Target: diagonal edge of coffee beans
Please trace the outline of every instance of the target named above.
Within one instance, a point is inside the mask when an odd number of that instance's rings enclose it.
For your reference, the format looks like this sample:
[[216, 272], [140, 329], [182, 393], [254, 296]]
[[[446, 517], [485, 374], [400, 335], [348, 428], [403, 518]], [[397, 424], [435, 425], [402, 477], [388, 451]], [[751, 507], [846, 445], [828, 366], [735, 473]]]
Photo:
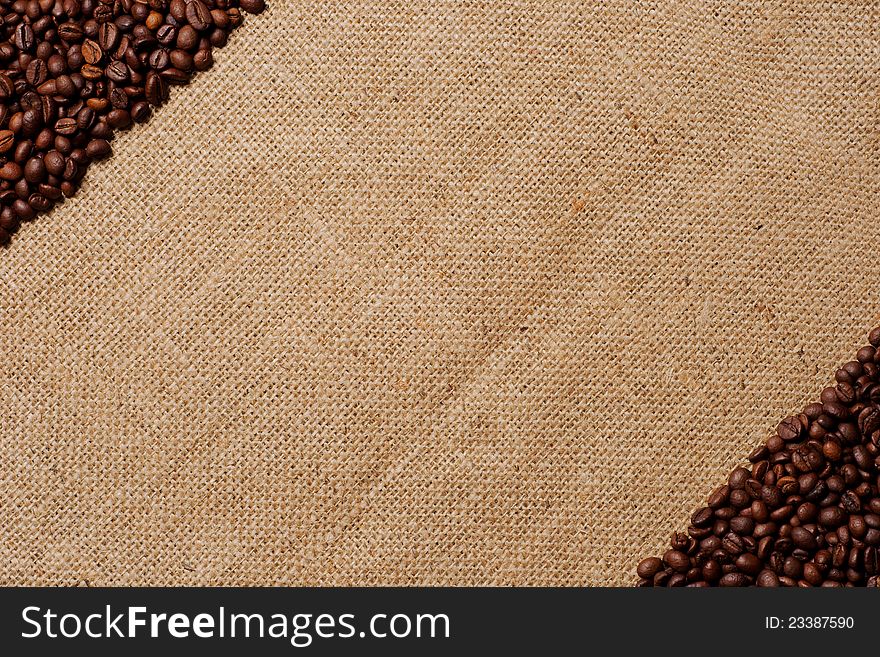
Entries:
[[0, 0], [0, 244], [6, 244], [19, 225], [74, 195], [91, 162], [110, 156], [115, 132], [149, 120], [152, 110], [168, 100], [169, 86], [187, 84], [195, 72], [207, 70], [213, 63], [212, 49], [226, 45], [230, 31], [242, 24], [242, 11], [259, 14], [266, 7], [263, 0]]
[[751, 467], [738, 466], [693, 515], [686, 533], [674, 533], [668, 550], [660, 557], [648, 557], [637, 564], [638, 586], [762, 586], [880, 587], [880, 348], [880, 327], [868, 334], [870, 345], [857, 350], [856, 359], [846, 363], [835, 373], [836, 385], [823, 390], [819, 402], [807, 405], [800, 414], [785, 418], [770, 437], [747, 457]]

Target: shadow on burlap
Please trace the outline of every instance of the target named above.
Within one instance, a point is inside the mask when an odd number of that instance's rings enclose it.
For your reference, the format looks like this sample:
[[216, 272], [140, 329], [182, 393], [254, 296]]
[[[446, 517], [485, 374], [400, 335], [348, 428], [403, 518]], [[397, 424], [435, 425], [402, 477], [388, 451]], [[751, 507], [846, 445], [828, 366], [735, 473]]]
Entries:
[[658, 551], [699, 502], [782, 417], [812, 399], [880, 317], [877, 212], [880, 199], [880, 6], [874, 3], [722, 2], [309, 2], [276, 0], [265, 15], [248, 19], [211, 71], [177, 94], [151, 123], [118, 141], [113, 161], [94, 167], [79, 198], [25, 228], [0, 258], [0, 463], [0, 581], [5, 584], [177, 585], [206, 584], [629, 584], [638, 558]]

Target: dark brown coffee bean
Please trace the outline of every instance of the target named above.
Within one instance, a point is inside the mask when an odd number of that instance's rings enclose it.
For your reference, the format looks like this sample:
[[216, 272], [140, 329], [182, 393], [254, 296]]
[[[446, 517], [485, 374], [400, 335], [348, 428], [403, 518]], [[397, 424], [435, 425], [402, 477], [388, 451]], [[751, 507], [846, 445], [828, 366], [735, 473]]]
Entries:
[[98, 80], [102, 78], [104, 74], [103, 70], [97, 66], [90, 64], [84, 64], [80, 70], [80, 74], [87, 80]]
[[70, 76], [66, 75], [61, 75], [54, 80], [55, 94], [62, 96], [66, 98], [71, 98], [77, 91], [76, 85]]
[[849, 516], [848, 523], [848, 528], [851, 536], [857, 539], [862, 539], [865, 535], [868, 528], [862, 516], [854, 514]]
[[9, 130], [0, 130], [0, 152], [7, 152], [14, 146], [15, 142], [15, 136], [13, 132]]
[[24, 176], [27, 182], [34, 184], [42, 182], [46, 175], [46, 170], [42, 158], [38, 157], [33, 157], [26, 161], [24, 168]]
[[154, 106], [161, 106], [168, 98], [168, 91], [167, 84], [163, 78], [155, 72], [152, 71], [147, 74], [145, 92], [147, 101]]
[[99, 4], [93, 12], [93, 19], [99, 23], [104, 23], [113, 20], [113, 9], [110, 5]]
[[129, 68], [123, 61], [114, 61], [105, 69], [105, 73], [109, 79], [118, 84], [123, 84], [129, 80]]
[[690, 567], [690, 559], [684, 552], [674, 549], [670, 549], [663, 555], [663, 562], [672, 569], [678, 572], [686, 572]]
[[52, 201], [43, 195], [38, 193], [35, 193], [29, 196], [28, 203], [32, 209], [38, 212], [47, 212], [53, 205]]
[[780, 582], [779, 577], [772, 570], [764, 569], [758, 575], [756, 581], [757, 586], [762, 587], [780, 587]]
[[86, 63], [90, 65], [97, 65], [102, 59], [104, 54], [98, 43], [90, 39], [85, 39], [82, 44], [81, 49], [82, 56]]
[[265, 9], [265, 0], [240, 0], [239, 5], [240, 3], [241, 8], [249, 13], [256, 14], [262, 13]]
[[740, 536], [750, 535], [754, 528], [754, 521], [748, 517], [738, 516], [731, 519], [729, 525], [730, 529]]
[[791, 538], [796, 546], [802, 549], [811, 550], [816, 548], [816, 540], [812, 533], [802, 527], [799, 526], [792, 529]]
[[45, 62], [40, 59], [34, 59], [28, 66], [26, 72], [26, 78], [28, 83], [33, 86], [36, 87], [42, 84], [48, 77], [48, 69]]
[[128, 111], [121, 109], [112, 109], [107, 115], [106, 119], [108, 124], [114, 128], [119, 129], [123, 129], [129, 127], [131, 124], [131, 116]]
[[171, 67], [163, 70], [159, 73], [160, 77], [165, 80], [168, 84], [175, 85], [182, 85], [188, 83], [191, 77], [191, 74], [176, 68]]
[[822, 584], [823, 578], [819, 569], [814, 563], [810, 562], [803, 565], [803, 578], [810, 584], [814, 586]]
[[55, 130], [59, 135], [68, 136], [73, 134], [78, 130], [75, 118], [62, 118], [57, 121], [55, 125]]
[[748, 553], [744, 553], [736, 557], [735, 564], [740, 571], [748, 575], [757, 575], [762, 570], [763, 566], [762, 562], [755, 555]]
[[210, 11], [204, 3], [200, 0], [191, 0], [186, 6], [185, 13], [186, 19], [190, 25], [197, 30], [202, 31], [206, 30], [213, 25], [213, 19]]
[[21, 199], [17, 199], [12, 205], [12, 209], [14, 212], [21, 220], [26, 221], [32, 219], [36, 216], [35, 210], [25, 201]]
[[186, 20], [186, 4], [185, 0], [170, 0], [169, 7], [170, 15], [174, 18], [176, 22], [181, 23]]
[[59, 176], [63, 173], [65, 165], [65, 157], [55, 150], [52, 150], [47, 153], [44, 158], [44, 164], [48, 173], [52, 175]]
[[741, 489], [744, 488], [746, 482], [750, 477], [751, 473], [746, 469], [738, 466], [731, 474], [728, 479], [728, 485], [731, 490]]
[[116, 25], [108, 22], [101, 25], [98, 32], [98, 43], [103, 53], [110, 53], [115, 49], [119, 42], [120, 36], [120, 32]]
[[14, 162], [8, 162], [1, 167], [0, 168], [0, 179], [14, 182], [21, 178], [23, 173], [20, 165]]
[[29, 52], [35, 48], [36, 44], [36, 40], [34, 32], [30, 24], [26, 23], [21, 23], [16, 28], [14, 32], [14, 44], [20, 51]]
[[819, 523], [824, 527], [832, 529], [842, 524], [845, 518], [843, 510], [840, 508], [835, 506], [821, 509], [819, 513]]
[[86, 148], [86, 153], [90, 158], [95, 160], [102, 159], [110, 155], [112, 150], [110, 143], [103, 139], [95, 139], [90, 141]]
[[723, 587], [741, 587], [746, 586], [750, 583], [748, 577], [742, 573], [738, 572], [731, 572], [724, 575], [719, 581], [719, 585]]
[[637, 568], [637, 572], [640, 577], [648, 579], [652, 578], [663, 566], [661, 559], [656, 557], [649, 557], [640, 562]]

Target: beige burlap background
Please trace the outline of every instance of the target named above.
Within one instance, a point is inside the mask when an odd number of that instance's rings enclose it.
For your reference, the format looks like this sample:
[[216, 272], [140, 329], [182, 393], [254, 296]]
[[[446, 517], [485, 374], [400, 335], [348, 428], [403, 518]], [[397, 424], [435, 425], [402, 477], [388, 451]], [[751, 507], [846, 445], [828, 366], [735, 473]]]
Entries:
[[637, 558], [657, 552], [717, 481], [784, 415], [812, 399], [880, 317], [880, 156], [880, 4], [860, 2], [511, 2], [275, 0], [267, 14], [247, 20], [211, 71], [183, 90], [150, 123], [118, 141], [114, 159], [93, 169], [79, 198], [25, 228], [0, 256], [0, 582], [5, 584], [178, 585], [211, 584], [628, 584]]

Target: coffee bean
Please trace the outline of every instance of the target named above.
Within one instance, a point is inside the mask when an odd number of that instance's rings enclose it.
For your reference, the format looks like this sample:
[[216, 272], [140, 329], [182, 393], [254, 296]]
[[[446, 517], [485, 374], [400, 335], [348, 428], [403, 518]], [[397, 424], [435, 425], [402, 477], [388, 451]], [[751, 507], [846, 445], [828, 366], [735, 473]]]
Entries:
[[8, 162], [1, 167], [0, 168], [0, 177], [4, 180], [15, 182], [22, 177], [22, 170], [20, 165], [14, 162]]
[[746, 482], [750, 477], [751, 473], [745, 468], [739, 467], [732, 472], [728, 479], [728, 486], [733, 490], [744, 488]]
[[703, 507], [694, 513], [691, 520], [692, 524], [697, 527], [703, 527], [710, 523], [713, 517], [713, 510], [709, 507]]
[[80, 70], [80, 74], [87, 80], [98, 80], [102, 78], [104, 74], [103, 70], [97, 66], [90, 64], [84, 64]]
[[146, 98], [151, 105], [156, 106], [162, 105], [168, 98], [169, 94], [167, 84], [163, 78], [154, 71], [150, 71], [146, 77], [146, 83], [145, 92]]
[[724, 575], [719, 581], [719, 586], [726, 587], [741, 587], [746, 586], [750, 583], [748, 577], [742, 573], [738, 572], [731, 572]]
[[57, 121], [55, 125], [55, 130], [57, 134], [65, 136], [73, 135], [78, 130], [75, 118], [62, 118]]
[[649, 557], [640, 562], [637, 568], [637, 572], [640, 577], [648, 579], [653, 577], [663, 566], [661, 559], [654, 557]]
[[29, 85], [36, 87], [42, 84], [48, 78], [48, 69], [46, 63], [40, 59], [34, 59], [28, 66], [26, 72], [26, 79]]
[[740, 536], [750, 535], [754, 528], [754, 521], [750, 517], [738, 516], [730, 520], [729, 528]]
[[265, 9], [265, 0], [240, 0], [240, 4], [241, 8], [248, 12], [253, 14], [257, 14], [262, 13]]
[[96, 139], [91, 141], [90, 141], [86, 148], [86, 153], [90, 158], [95, 160], [104, 158], [110, 155], [112, 149], [110, 143], [103, 139]]
[[817, 586], [822, 583], [823, 579], [822, 575], [818, 567], [813, 562], [809, 562], [803, 565], [803, 577], [810, 585]]
[[663, 555], [663, 562], [672, 569], [679, 572], [686, 572], [690, 567], [690, 558], [682, 551], [674, 549], [670, 549]]
[[14, 44], [21, 52], [30, 52], [35, 48], [36, 42], [34, 31], [29, 23], [20, 23], [14, 31]]
[[763, 569], [758, 575], [756, 581], [757, 586], [762, 587], [780, 587], [780, 580], [776, 573], [768, 569]]
[[213, 25], [213, 19], [210, 11], [206, 5], [200, 0], [192, 0], [186, 5], [185, 14], [186, 20], [197, 30], [202, 31], [206, 30]]
[[36, 184], [41, 182], [45, 179], [46, 171], [43, 160], [41, 157], [33, 157], [26, 161], [24, 168], [24, 177], [29, 183]]
[[851, 535], [852, 536], [857, 539], [861, 539], [865, 537], [868, 528], [862, 516], [853, 514], [849, 516], [848, 523], [848, 528]]
[[77, 91], [76, 84], [70, 76], [66, 75], [59, 75], [54, 81], [55, 91], [54, 93], [68, 99], [72, 97]]
[[799, 526], [791, 529], [791, 539], [797, 547], [806, 550], [814, 550], [817, 544], [815, 536], [809, 531]]
[[793, 417], [789, 417], [777, 426], [777, 434], [784, 442], [790, 442], [795, 440], [800, 437], [803, 428], [797, 418]]
[[110, 80], [119, 84], [123, 84], [129, 80], [129, 69], [126, 63], [121, 61], [114, 61], [105, 69], [105, 73]]
[[185, 25], [179, 29], [177, 35], [176, 42], [177, 48], [184, 50], [192, 50], [198, 45], [199, 41], [198, 33], [195, 28], [189, 25]]
[[763, 564], [757, 556], [749, 553], [744, 553], [736, 557], [735, 564], [740, 571], [748, 575], [757, 575], [763, 568]]
[[0, 130], [0, 152], [6, 152], [13, 148], [15, 144], [15, 135], [12, 131], [8, 130]]

